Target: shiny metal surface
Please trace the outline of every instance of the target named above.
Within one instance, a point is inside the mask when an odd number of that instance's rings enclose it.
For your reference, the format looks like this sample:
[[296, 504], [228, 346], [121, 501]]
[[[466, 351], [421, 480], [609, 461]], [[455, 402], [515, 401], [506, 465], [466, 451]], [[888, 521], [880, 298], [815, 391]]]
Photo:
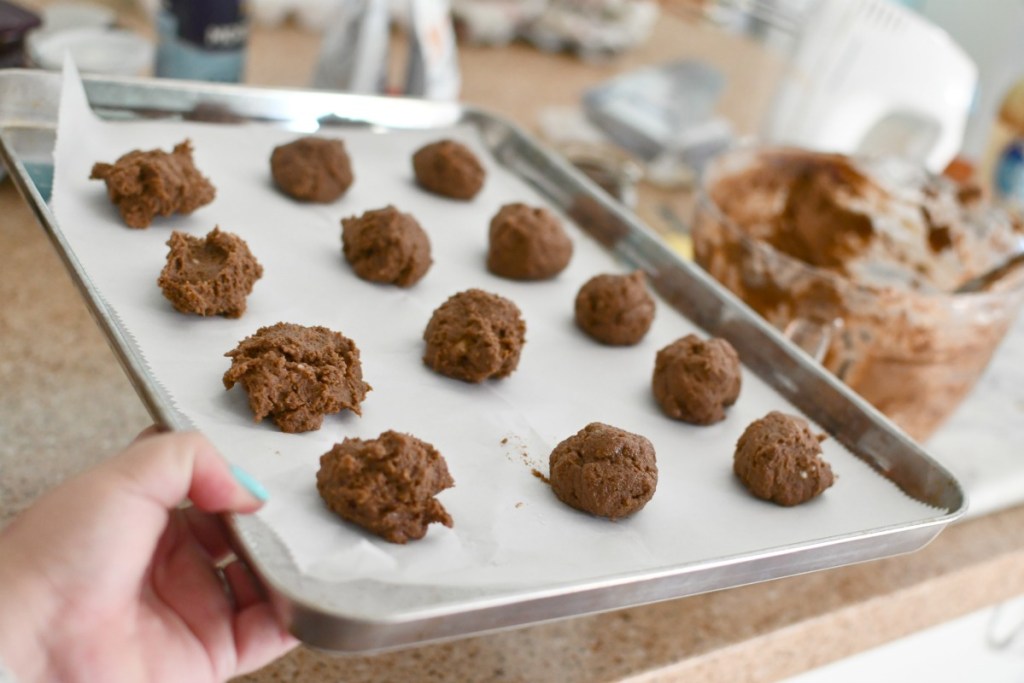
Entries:
[[[678, 258], [658, 237], [565, 160], [542, 148], [517, 127], [484, 111], [453, 104], [176, 81], [85, 78], [86, 91], [96, 112], [111, 119], [170, 117], [230, 123], [245, 120], [272, 122], [298, 130], [313, 130], [319, 125], [431, 128], [460, 122], [475, 126], [497, 160], [532, 184], [590, 235], [646, 273], [664, 300], [713, 335], [724, 337], [736, 347], [745, 365], [856, 455], [908, 495], [935, 508], [935, 515], [918, 523], [888, 526], [786, 547], [537, 590], [511, 589], [485, 595], [469, 590], [431, 586], [392, 586], [361, 605], [347, 594], [343, 603], [328, 584], [299, 574], [276, 535], [257, 519], [238, 517], [229, 520], [238, 537], [238, 552], [247, 557], [271, 594], [280, 614], [302, 640], [316, 647], [347, 652], [381, 650], [668, 599], [909, 552], [922, 547], [966, 509], [966, 499], [958, 482], [923, 450], [699, 268]], [[157, 421], [175, 429], [189, 427], [160, 387], [145, 371], [140, 356], [67, 247], [47, 203], [61, 76], [43, 72], [9, 71], [0, 73], [0, 156], [62, 258], [144, 403]]]

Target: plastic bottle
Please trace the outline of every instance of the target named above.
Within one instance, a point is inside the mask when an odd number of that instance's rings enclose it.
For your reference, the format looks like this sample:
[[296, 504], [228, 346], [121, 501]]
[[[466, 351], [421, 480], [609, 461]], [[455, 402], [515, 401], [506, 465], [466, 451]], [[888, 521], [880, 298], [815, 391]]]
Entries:
[[248, 25], [244, 0], [162, 0], [156, 19], [159, 39], [155, 71], [159, 77], [228, 82], [238, 82], [243, 80], [245, 53], [248, 36]]

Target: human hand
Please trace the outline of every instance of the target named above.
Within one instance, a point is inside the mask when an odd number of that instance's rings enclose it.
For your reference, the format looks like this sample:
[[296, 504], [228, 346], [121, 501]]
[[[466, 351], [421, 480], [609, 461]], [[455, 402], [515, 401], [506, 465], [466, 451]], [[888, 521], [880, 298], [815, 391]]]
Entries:
[[[127, 449], [91, 470], [50, 491], [0, 532], [0, 657], [22, 683], [42, 681], [123, 683], [218, 682], [258, 668], [289, 650], [296, 642], [276, 621], [269, 603], [246, 566], [236, 559], [217, 571], [218, 563], [231, 557], [224, 523], [214, 512], [249, 513], [259, 508], [266, 493], [243, 473], [235, 473], [205, 438], [196, 433], [144, 434]], [[176, 509], [187, 498], [194, 506]]]

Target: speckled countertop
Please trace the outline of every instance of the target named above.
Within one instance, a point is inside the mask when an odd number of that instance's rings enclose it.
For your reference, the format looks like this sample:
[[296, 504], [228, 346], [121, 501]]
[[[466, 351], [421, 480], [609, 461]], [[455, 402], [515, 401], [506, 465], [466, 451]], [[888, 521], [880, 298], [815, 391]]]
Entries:
[[[773, 681], [902, 636], [1024, 592], [1024, 506], [963, 522], [943, 532], [930, 546], [911, 555], [647, 606], [380, 655], [336, 657], [301, 648], [259, 672], [237, 680], [249, 683], [288, 681], [323, 683], [474, 681], [540, 682], [685, 681]], [[117, 450], [150, 421], [45, 235], [9, 180], [0, 186], [0, 523], [9, 520], [43, 491]], [[567, 57], [543, 55], [525, 48], [463, 50], [465, 97], [533, 126], [538, 105], [575, 103], [582, 87], [646, 60], [663, 59], [677, 47], [671, 22], [663, 22], [652, 45], [615, 64], [587, 65]], [[251, 40], [250, 83], [303, 86], [316, 53], [316, 42], [296, 28], [258, 29]], [[495, 73], [515, 74], [515, 79], [490, 77]]]

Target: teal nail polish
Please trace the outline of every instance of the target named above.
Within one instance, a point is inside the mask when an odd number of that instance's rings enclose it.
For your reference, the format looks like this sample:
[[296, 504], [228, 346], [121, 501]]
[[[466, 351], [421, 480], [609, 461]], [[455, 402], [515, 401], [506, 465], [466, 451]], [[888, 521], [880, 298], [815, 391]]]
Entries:
[[234, 477], [248, 492], [261, 501], [265, 501], [270, 497], [265, 487], [250, 474], [237, 465], [232, 464], [230, 468]]

